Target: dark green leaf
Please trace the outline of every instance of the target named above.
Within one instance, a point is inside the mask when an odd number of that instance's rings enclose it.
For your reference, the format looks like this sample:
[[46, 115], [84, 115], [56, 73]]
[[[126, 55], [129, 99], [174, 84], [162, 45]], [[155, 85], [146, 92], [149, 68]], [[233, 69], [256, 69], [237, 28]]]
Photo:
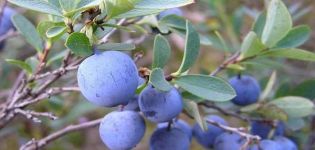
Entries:
[[92, 54], [92, 47], [87, 36], [83, 33], [73, 32], [68, 38], [65, 44], [65, 46], [71, 50], [74, 54], [81, 56], [88, 56]]
[[24, 70], [29, 74], [32, 74], [32, 70], [31, 66], [24, 62], [19, 60], [10, 59], [6, 59], [6, 62], [11, 63], [9, 64], [15, 65], [20, 68]]
[[150, 75], [150, 79], [149, 80], [152, 85], [157, 89], [161, 91], [168, 91], [172, 89], [172, 87], [165, 79], [163, 70], [161, 68], [157, 68], [153, 70], [152, 71]]
[[290, 95], [305, 97], [311, 99], [315, 99], [315, 79], [311, 79], [313, 80], [307, 80], [302, 83], [298, 85], [294, 88], [291, 90]]
[[43, 42], [39, 34], [33, 24], [23, 16], [18, 14], [17, 14], [13, 16], [12, 20], [14, 25], [18, 31], [22, 34], [26, 41], [30, 44], [39, 52], [40, 52], [44, 49], [43, 44]]
[[297, 47], [301, 45], [307, 41], [310, 37], [311, 33], [311, 29], [307, 26], [306, 25], [303, 25], [295, 27], [294, 28], [290, 30], [288, 34], [281, 40], [277, 43], [275, 47], [280, 48], [292, 48]]
[[262, 56], [279, 57], [293, 59], [301, 60], [306, 61], [315, 61], [315, 54], [311, 52], [300, 49], [291, 48], [289, 49], [272, 49], [265, 52], [260, 55]]
[[171, 49], [169, 44], [167, 40], [163, 36], [159, 35], [158, 34], [155, 38], [153, 52], [154, 52], [153, 57], [153, 61], [152, 68], [163, 68], [166, 64], [169, 58], [171, 53]]
[[233, 88], [225, 81], [219, 78], [211, 76], [201, 75], [184, 75], [186, 76], [181, 76], [175, 79], [175, 83], [182, 88], [191, 93], [199, 97], [212, 101], [217, 101], [219, 102], [226, 101], [230, 100], [236, 96], [236, 94]]
[[269, 104], [274, 105], [286, 112], [290, 118], [294, 118], [305, 117], [313, 113], [314, 111], [314, 103], [312, 102], [308, 99], [301, 97], [291, 96], [287, 96], [289, 97], [282, 97], [272, 101], [267, 104]]
[[258, 109], [254, 112], [259, 114], [265, 118], [269, 119], [278, 120], [286, 121], [288, 120], [288, 116], [286, 112], [282, 109], [274, 105], [266, 104], [268, 105], [264, 105], [258, 108]]
[[59, 8], [52, 4], [47, 2], [48, 1], [40, 0], [7, 0], [10, 2], [21, 7], [22, 7], [33, 10], [37, 11], [54, 15], [63, 17], [61, 10]]
[[262, 34], [262, 42], [268, 47], [272, 47], [286, 35], [292, 27], [292, 20], [289, 12], [284, 3], [280, 0], [272, 0], [269, 4], [268, 8], [267, 13], [266, 23]]
[[133, 50], [135, 49], [135, 45], [130, 43], [107, 43], [97, 46], [97, 49], [102, 50], [113, 50], [128, 51]]
[[199, 54], [200, 44], [200, 40], [199, 36], [197, 32], [187, 20], [186, 25], [186, 33], [185, 50], [184, 55], [181, 66], [180, 67], [176, 73], [174, 73], [175, 76], [179, 75], [182, 73], [187, 71], [195, 62]]

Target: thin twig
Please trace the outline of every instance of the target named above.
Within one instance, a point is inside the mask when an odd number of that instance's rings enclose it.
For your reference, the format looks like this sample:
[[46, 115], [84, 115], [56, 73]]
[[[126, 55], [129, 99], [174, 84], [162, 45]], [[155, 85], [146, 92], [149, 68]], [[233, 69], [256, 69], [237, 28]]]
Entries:
[[[107, 42], [108, 41], [110, 36], [116, 32], [117, 28], [114, 28], [100, 40], [100, 44], [103, 44]], [[123, 24], [126, 20], [125, 18], [123, 19], [121, 19], [117, 24], [118, 26]]]
[[91, 128], [95, 127], [99, 125], [102, 119], [102, 118], [95, 120], [79, 124], [75, 125], [70, 125], [64, 128], [49, 135], [44, 138], [37, 140], [34, 139], [28, 142], [20, 147], [20, 150], [34, 150], [42, 148], [51, 142], [69, 133], [76, 131], [82, 131], [82, 130]]

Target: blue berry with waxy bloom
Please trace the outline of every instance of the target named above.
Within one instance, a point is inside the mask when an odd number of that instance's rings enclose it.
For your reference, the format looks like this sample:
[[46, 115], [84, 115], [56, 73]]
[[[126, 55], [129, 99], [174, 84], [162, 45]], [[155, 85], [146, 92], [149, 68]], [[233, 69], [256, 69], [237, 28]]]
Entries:
[[95, 54], [87, 58], [80, 64], [77, 75], [78, 84], [82, 94], [86, 99], [95, 104], [100, 106], [111, 107], [122, 105], [126, 105], [129, 101], [135, 94], [138, 84], [138, 74], [136, 66], [133, 60], [127, 55], [121, 52], [116, 51], [112, 51], [100, 52], [96, 51]]
[[150, 121], [159, 123], [163, 122], [167, 122], [179, 115], [182, 110], [183, 107], [182, 98], [180, 94], [177, 89], [173, 87], [170, 91], [166, 92], [158, 90], [151, 85], [149, 85], [140, 93], [139, 98], [139, 106], [141, 111]]
[[259, 144], [252, 145], [249, 149], [250, 150], [282, 150], [279, 144], [271, 140], [263, 140], [259, 142]]
[[244, 106], [249, 105], [255, 103], [259, 100], [259, 98], [261, 91], [260, 86], [257, 80], [254, 78], [248, 75], [239, 75], [241, 76], [236, 76], [229, 79], [229, 82], [234, 89], [236, 93], [237, 96], [236, 97], [232, 99], [232, 102], [237, 105]]
[[285, 137], [281, 136], [278, 136], [274, 138], [274, 141], [279, 144], [281, 148], [280, 150], [298, 150], [297, 145], [291, 140]]
[[99, 129], [99, 133], [102, 140], [107, 147], [112, 150], [127, 150], [131, 149], [137, 145], [140, 142], [144, 135], [146, 127], [145, 124], [144, 120], [139, 113], [138, 113], [134, 111], [120, 111], [122, 112], [116, 111], [118, 112], [112, 112], [106, 115], [102, 120]]
[[[173, 128], [177, 128], [183, 131], [184, 131], [185, 134], [188, 135], [188, 136], [191, 141], [192, 135], [192, 129], [190, 125], [185, 121], [180, 119], [179, 120], [175, 120], [175, 118], [172, 124], [172, 125]], [[168, 124], [168, 122], [163, 122], [165, 123], [160, 123], [156, 126], [159, 128], [164, 128], [168, 127], [169, 122]]]
[[[261, 121], [252, 121], [251, 124], [251, 133], [255, 135], [257, 135], [264, 139], [268, 138], [268, 136], [273, 127], [271, 122]], [[276, 126], [275, 127], [274, 135], [276, 136], [280, 136], [284, 135], [285, 131], [285, 126], [283, 122], [278, 122]]]
[[166, 16], [171, 15], [183, 16], [183, 11], [179, 8], [170, 8], [172, 9], [168, 9], [166, 10], [161, 12], [158, 16], [158, 18], [159, 20]]
[[214, 146], [214, 150], [240, 150], [243, 145], [244, 145], [246, 141], [247, 140], [239, 135], [239, 134], [227, 132], [224, 132], [215, 139]]
[[150, 139], [150, 150], [189, 150], [190, 145], [190, 141], [188, 135], [184, 133], [185, 132], [177, 128], [169, 128], [171, 129], [165, 128], [157, 128], [159, 129], [155, 130]]
[[[213, 148], [216, 137], [223, 133], [224, 131], [224, 130], [220, 128], [210, 124], [207, 125], [208, 129], [207, 131], [203, 131], [200, 126], [196, 123], [193, 128], [193, 134], [196, 139], [203, 147], [208, 148]], [[205, 117], [205, 120], [211, 120], [223, 125], [228, 125], [228, 124], [224, 119], [219, 116], [215, 115], [210, 115]]]
[[[13, 22], [12, 24], [11, 18], [15, 13], [16, 15], [16, 11], [15, 10], [11, 8], [6, 6], [3, 11], [0, 18], [1, 19], [0, 22], [0, 36], [2, 36], [6, 34], [10, 29], [14, 29]], [[0, 42], [0, 50], [2, 50], [4, 48], [5, 44], [5, 40], [4, 40]]]
[[[132, 97], [126, 106], [124, 106], [124, 110], [127, 110], [140, 111], [139, 107], [138, 98], [139, 97], [137, 93], [136, 95], [133, 96], [133, 99]], [[143, 78], [139, 77], [138, 83], [138, 87], [145, 83], [145, 80]]]

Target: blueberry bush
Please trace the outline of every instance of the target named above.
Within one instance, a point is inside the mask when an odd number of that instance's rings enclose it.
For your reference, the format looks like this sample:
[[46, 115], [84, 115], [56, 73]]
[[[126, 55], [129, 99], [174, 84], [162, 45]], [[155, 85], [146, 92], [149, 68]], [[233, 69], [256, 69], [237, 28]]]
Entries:
[[308, 44], [312, 36], [312, 29], [307, 25], [300, 25], [312, 9], [303, 2], [294, 2], [282, 0], [248, 1], [204, 0], [197, 1], [191, 0], [2, 0], [0, 4], [0, 72], [1, 76], [0, 89], [0, 149], [19, 149], [24, 150], [47, 149], [99, 149], [122, 150], [136, 149], [167, 150], [209, 149], [218, 150], [315, 150], [315, 113], [314, 109], [315, 87], [313, 67], [315, 59], [315, 53], [311, 51], [313, 43]]

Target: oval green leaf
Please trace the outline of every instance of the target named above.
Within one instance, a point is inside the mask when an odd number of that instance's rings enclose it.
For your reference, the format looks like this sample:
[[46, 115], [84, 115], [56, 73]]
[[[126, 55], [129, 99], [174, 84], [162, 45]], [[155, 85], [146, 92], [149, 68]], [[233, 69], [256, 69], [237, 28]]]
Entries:
[[157, 68], [155, 69], [151, 72], [149, 82], [157, 89], [161, 91], [165, 91], [166, 92], [172, 89], [172, 87], [165, 79], [163, 70], [161, 68]]
[[201, 75], [184, 75], [186, 76], [181, 76], [175, 79], [175, 83], [182, 88], [191, 93], [197, 96], [205, 99], [211, 101], [221, 102], [230, 100], [236, 96], [236, 94], [234, 90], [227, 82], [220, 78], [211, 76]]
[[281, 109], [288, 114], [288, 117], [292, 118], [296, 118], [305, 117], [313, 113], [314, 111], [314, 103], [308, 99], [301, 97], [293, 96], [290, 96], [286, 97], [282, 97], [277, 99], [270, 102], [268, 103], [274, 105]]

